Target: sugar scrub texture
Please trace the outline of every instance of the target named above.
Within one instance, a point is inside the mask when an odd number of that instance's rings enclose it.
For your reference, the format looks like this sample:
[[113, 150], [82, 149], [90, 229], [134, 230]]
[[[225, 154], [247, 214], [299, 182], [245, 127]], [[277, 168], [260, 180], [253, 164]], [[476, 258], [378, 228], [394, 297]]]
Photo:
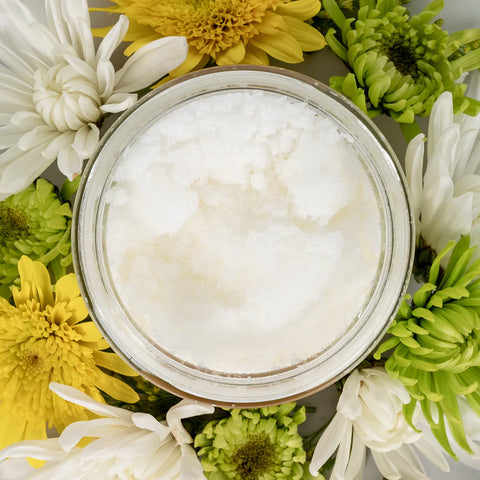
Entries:
[[133, 318], [158, 344], [182, 360], [217, 371], [232, 373], [257, 373], [292, 365], [322, 351], [347, 329], [363, 306], [375, 280], [381, 249], [381, 220], [373, 187], [349, 138], [339, 132], [334, 122], [304, 103], [281, 95], [253, 90], [223, 93], [199, 98], [160, 118], [124, 152], [108, 197], [109, 207], [105, 228], [107, 255], [113, 279], [120, 297]]

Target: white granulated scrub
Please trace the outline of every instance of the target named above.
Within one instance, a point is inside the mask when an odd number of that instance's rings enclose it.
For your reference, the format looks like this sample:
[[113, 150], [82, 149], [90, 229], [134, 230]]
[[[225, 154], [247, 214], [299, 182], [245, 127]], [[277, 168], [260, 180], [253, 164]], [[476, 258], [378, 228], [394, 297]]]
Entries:
[[349, 328], [363, 307], [374, 285], [382, 249], [382, 223], [375, 190], [349, 137], [342, 133], [334, 122], [305, 103], [274, 93], [252, 90], [220, 93], [197, 98], [162, 116], [137, 138], [123, 153], [107, 198], [108, 206], [105, 224], [105, 243], [112, 280], [122, 302], [138, 326], [166, 351], [183, 361], [215, 371], [229, 373], [258, 373], [291, 366], [317, 354], [329, 346]]

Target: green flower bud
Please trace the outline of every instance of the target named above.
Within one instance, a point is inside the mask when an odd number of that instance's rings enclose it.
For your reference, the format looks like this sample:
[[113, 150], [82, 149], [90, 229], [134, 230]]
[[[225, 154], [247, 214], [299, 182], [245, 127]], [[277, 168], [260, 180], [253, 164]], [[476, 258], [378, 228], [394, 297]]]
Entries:
[[215, 480], [298, 480], [303, 479], [306, 454], [303, 448], [303, 441], [297, 430], [298, 425], [305, 420], [305, 407], [297, 407], [295, 403], [288, 403], [282, 405], [262, 408], [254, 410], [232, 409], [229, 416], [220, 420], [210, 421], [195, 439], [195, 447], [199, 448], [203, 468], [207, 478]]
[[480, 67], [480, 56], [475, 48], [480, 38], [480, 29], [472, 29], [450, 35], [440, 27], [441, 22], [431, 22], [444, 6], [443, 0], [434, 0], [419, 14], [411, 18], [400, 0], [360, 0], [356, 18], [346, 18], [334, 0], [324, 0], [323, 5], [341, 32], [341, 42], [332, 28], [325, 36], [330, 47], [350, 68], [353, 72], [343, 77], [332, 77], [329, 85], [351, 99], [359, 108], [372, 117], [384, 112], [398, 122], [409, 124], [414, 122], [416, 116], [428, 116], [435, 101], [442, 92], [449, 91], [453, 94], [455, 113], [465, 113], [475, 115], [480, 112], [480, 101], [463, 96], [467, 85], [455, 82], [463, 73]]
[[13, 195], [0, 202], [0, 295], [6, 298], [11, 298], [10, 288], [11, 284], [18, 284], [18, 274], [17, 265], [21, 255], [27, 255], [30, 259], [41, 261], [44, 265], [49, 266], [57, 278], [65, 274], [66, 268], [72, 263], [70, 238], [71, 230], [71, 210], [69, 204], [62, 202], [54, 191], [54, 186], [44, 179], [40, 179], [23, 191]]

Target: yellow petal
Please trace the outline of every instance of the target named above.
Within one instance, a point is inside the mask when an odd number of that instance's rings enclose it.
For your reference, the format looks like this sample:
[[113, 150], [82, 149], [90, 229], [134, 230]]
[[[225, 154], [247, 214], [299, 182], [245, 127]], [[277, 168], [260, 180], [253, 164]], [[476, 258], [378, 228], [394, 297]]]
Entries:
[[6, 416], [0, 416], [0, 423], [1, 426], [0, 431], [0, 449], [1, 449], [18, 441], [24, 440], [25, 438], [26, 421], [19, 418], [17, 418], [12, 415]]
[[262, 19], [262, 23], [257, 27], [259, 32], [266, 34], [273, 35], [281, 31], [287, 31], [288, 28], [284, 21], [283, 17], [271, 11], [267, 10], [264, 15]]
[[[185, 60], [180, 66], [170, 72], [170, 75], [172, 78], [177, 77], [198, 68], [202, 68], [208, 62], [209, 56], [201, 54], [194, 48], [190, 47]], [[203, 60], [206, 62], [202, 65]]]
[[292, 35], [298, 42], [303, 50], [307, 52], [319, 50], [325, 47], [326, 41], [322, 33], [311, 26], [302, 21], [292, 17], [284, 17], [285, 22], [288, 26], [288, 33]]
[[13, 288], [13, 296], [16, 307], [30, 299], [38, 301], [42, 310], [48, 305], [53, 305], [53, 296], [51, 290], [50, 276], [45, 266], [40, 261], [33, 261], [26, 256], [22, 256], [19, 261], [18, 266], [21, 282], [21, 289]]
[[120, 358], [117, 354], [108, 352], [103, 352], [95, 351], [94, 354], [94, 358], [97, 365], [112, 371], [128, 376], [138, 376], [138, 373], [133, 370], [125, 361]]
[[71, 273], [63, 276], [57, 281], [55, 289], [55, 303], [63, 302], [68, 303], [72, 299], [76, 297], [80, 296], [80, 292], [76, 278], [75, 274]]
[[113, 26], [107, 26], [109, 27], [96, 28], [92, 28], [91, 30], [94, 37], [98, 37], [102, 38], [106, 36]]
[[68, 323], [72, 326], [85, 319], [88, 315], [88, 311], [86, 305], [81, 297], [77, 297], [69, 301], [68, 305], [68, 309], [71, 314], [70, 318], [68, 319]]
[[217, 65], [228, 65], [237, 64], [241, 63], [245, 56], [246, 51], [243, 42], [239, 41], [236, 45], [230, 47], [216, 54], [215, 58]]
[[303, 52], [300, 45], [293, 36], [285, 32], [280, 32], [275, 35], [270, 35], [260, 34], [252, 38], [250, 41], [253, 45], [260, 49], [265, 51], [269, 55], [281, 61], [288, 63], [299, 63], [303, 61]]
[[282, 3], [276, 8], [275, 12], [282, 15], [292, 16], [302, 21], [307, 20], [311, 18], [317, 14], [320, 10], [321, 4], [319, 0], [297, 0], [295, 1], [291, 1], [287, 3]]
[[262, 50], [254, 46], [249, 42], [246, 47], [246, 53], [243, 60], [242, 59], [242, 64], [265, 65], [269, 65], [269, 59], [267, 54]]
[[137, 393], [130, 387], [119, 379], [110, 376], [100, 371], [100, 374], [97, 378], [95, 384], [98, 388], [106, 393], [113, 398], [125, 402], [130, 403], [134, 403], [138, 401], [139, 397]]
[[96, 326], [92, 321], [86, 321], [88, 322], [83, 322], [75, 326], [75, 330], [82, 336], [82, 342], [98, 342], [103, 338], [101, 333]]

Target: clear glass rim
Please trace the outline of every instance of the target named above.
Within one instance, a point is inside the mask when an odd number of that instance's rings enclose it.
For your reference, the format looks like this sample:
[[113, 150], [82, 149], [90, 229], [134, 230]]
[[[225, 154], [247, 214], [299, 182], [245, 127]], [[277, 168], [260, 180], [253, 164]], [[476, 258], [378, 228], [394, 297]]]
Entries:
[[[92, 318], [114, 350], [136, 370], [155, 384], [177, 395], [212, 401], [219, 405], [261, 406], [300, 398], [322, 389], [333, 383], [352, 369], [373, 350], [384, 334], [399, 306], [407, 289], [413, 262], [414, 246], [414, 226], [407, 188], [402, 169], [392, 149], [378, 128], [360, 110], [344, 97], [320, 82], [301, 74], [276, 67], [243, 66], [213, 67], [212, 68], [191, 73], [173, 80], [143, 97], [133, 108], [126, 112], [111, 126], [102, 139], [98, 148], [86, 167], [76, 198], [72, 231], [72, 248], [74, 265], [82, 295]], [[96, 301], [95, 289], [101, 275], [92, 280], [90, 273], [93, 266], [86, 253], [90, 247], [95, 257], [94, 246], [88, 243], [88, 224], [97, 222], [102, 198], [91, 199], [97, 167], [97, 159], [101, 157], [107, 144], [136, 112], [153, 99], [179, 88], [195, 86], [193, 79], [211, 80], [216, 76], [225, 77], [222, 89], [238, 88], [238, 75], [245, 83], [252, 74], [264, 89], [272, 88], [266, 83], [275, 77], [292, 84], [286, 90], [296, 83], [312, 88], [333, 100], [371, 137], [380, 155], [386, 162], [379, 174], [384, 181], [387, 176], [395, 183], [397, 190], [396, 194], [403, 203], [402, 219], [397, 218], [401, 213], [390, 211], [389, 215], [395, 216], [397, 224], [403, 222], [404, 232], [398, 232], [399, 228], [392, 225], [388, 228], [390, 248], [388, 272], [392, 270], [393, 260], [399, 249], [403, 251], [402, 265], [396, 265], [395, 294], [387, 306], [382, 323], [378, 321], [374, 329], [374, 334], [363, 347], [360, 355], [353, 355], [327, 379], [321, 376], [317, 382], [313, 381], [319, 362], [308, 362], [285, 369], [259, 374], [219, 375], [177, 362], [169, 363], [168, 359], [162, 357], [162, 371], [152, 369], [146, 361], [141, 361], [108, 325], [108, 319], [122, 313]], [[209, 384], [215, 384], [217, 392], [213, 393], [208, 389]], [[256, 88], [254, 83], [243, 88]], [[159, 358], [156, 352], [151, 358]], [[307, 379], [302, 383], [300, 377]], [[91, 212], [85, 212], [88, 206]], [[197, 388], [200, 381], [202, 388]]]

